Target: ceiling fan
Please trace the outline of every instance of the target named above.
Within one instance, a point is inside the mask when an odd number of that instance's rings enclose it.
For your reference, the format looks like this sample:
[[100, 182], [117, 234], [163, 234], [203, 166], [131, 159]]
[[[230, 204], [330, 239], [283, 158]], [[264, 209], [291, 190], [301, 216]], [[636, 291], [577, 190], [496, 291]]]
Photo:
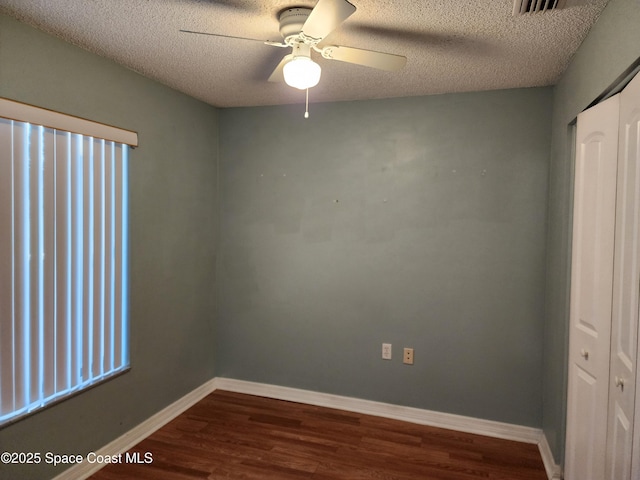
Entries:
[[279, 29], [284, 41], [265, 41], [249, 38], [186, 30], [179, 30], [182, 32], [260, 42], [270, 46], [292, 48], [292, 52], [285, 55], [268, 79], [271, 82], [283, 81], [291, 86], [305, 91], [318, 84], [321, 74], [321, 67], [311, 59], [312, 50], [319, 53], [323, 58], [361, 65], [388, 71], [396, 71], [402, 69], [406, 63], [406, 57], [398, 55], [343, 46], [332, 45], [320, 47], [317, 45], [328, 35], [356, 11], [356, 7], [346, 0], [319, 0], [313, 9], [298, 7], [288, 8], [279, 14]]

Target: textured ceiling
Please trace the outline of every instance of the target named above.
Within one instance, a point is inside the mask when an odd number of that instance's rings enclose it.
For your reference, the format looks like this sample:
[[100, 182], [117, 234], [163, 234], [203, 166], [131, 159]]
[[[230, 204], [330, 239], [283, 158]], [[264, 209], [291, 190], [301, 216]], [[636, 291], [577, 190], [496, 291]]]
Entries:
[[[585, 4], [542, 14], [512, 16], [513, 0], [350, 0], [357, 8], [356, 12], [320, 44], [343, 45], [404, 55], [408, 60], [403, 71], [390, 73], [313, 56], [322, 65], [322, 77], [319, 85], [310, 90], [310, 102], [380, 98], [550, 85], [557, 81], [608, 0], [582, 0]], [[0, 11], [123, 65], [144, 75], [215, 106], [224, 107], [295, 103], [304, 101], [304, 93], [282, 84], [266, 82], [269, 76], [287, 50], [248, 41], [180, 33], [178, 29], [184, 29], [269, 40], [281, 40], [278, 30], [278, 13], [284, 9], [296, 6], [314, 7], [316, 0], [0, 0]]]

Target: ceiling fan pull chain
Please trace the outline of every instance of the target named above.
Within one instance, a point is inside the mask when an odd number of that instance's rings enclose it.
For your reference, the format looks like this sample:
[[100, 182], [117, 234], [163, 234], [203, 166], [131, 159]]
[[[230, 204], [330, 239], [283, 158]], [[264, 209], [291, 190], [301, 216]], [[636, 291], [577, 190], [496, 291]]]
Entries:
[[306, 92], [306, 97], [305, 112], [304, 117], [305, 119], [309, 118], [308, 105], [309, 94], [309, 90], [307, 87]]

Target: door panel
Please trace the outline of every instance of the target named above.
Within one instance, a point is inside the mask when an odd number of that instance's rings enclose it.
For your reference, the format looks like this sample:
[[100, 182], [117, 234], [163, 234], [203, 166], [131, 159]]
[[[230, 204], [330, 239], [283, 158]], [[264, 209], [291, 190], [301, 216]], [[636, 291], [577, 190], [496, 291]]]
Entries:
[[607, 462], [607, 470], [609, 474], [608, 478], [617, 480], [630, 479], [631, 465], [631, 448], [625, 448], [631, 446], [632, 436], [631, 422], [626, 413], [617, 401], [612, 405], [613, 417], [609, 426], [609, 438], [608, 443], [609, 447]]
[[607, 456], [607, 470], [613, 480], [630, 480], [633, 433], [633, 421], [635, 405], [637, 348], [638, 342], [638, 299], [640, 280], [640, 232], [639, 228], [640, 210], [640, 76], [638, 76], [620, 93], [620, 116], [619, 127], [617, 200], [612, 321], [611, 356], [611, 365], [609, 387], [609, 409], [608, 414], [610, 427]]
[[608, 386], [610, 352], [615, 220], [619, 105], [619, 94], [578, 115], [576, 138], [576, 171], [574, 193], [574, 212], [572, 258], [572, 278], [570, 316], [569, 382], [567, 422], [567, 457], [565, 463], [565, 479], [570, 480], [602, 480], [605, 476], [605, 460], [607, 429]]
[[[598, 444], [598, 438], [599, 432], [595, 423], [582, 421], [573, 422], [571, 431], [574, 439], [572, 449], [567, 451], [565, 478], [582, 479], [596, 479], [591, 473], [595, 467], [591, 462], [582, 460], [582, 458], [595, 459], [593, 450]], [[572, 411], [576, 419], [593, 417], [598, 405], [597, 379], [574, 363], [571, 367], [570, 375], [574, 380], [573, 390], [575, 394], [570, 396], [569, 411]]]

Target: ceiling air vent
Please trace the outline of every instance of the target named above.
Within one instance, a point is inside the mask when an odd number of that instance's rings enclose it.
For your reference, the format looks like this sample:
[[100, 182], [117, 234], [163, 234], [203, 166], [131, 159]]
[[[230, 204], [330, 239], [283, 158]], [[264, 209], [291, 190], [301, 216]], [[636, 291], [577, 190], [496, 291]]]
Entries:
[[[548, 12], [552, 10], [556, 10], [565, 6], [567, 0], [514, 0], [513, 5], [513, 15], [523, 15], [526, 13], [533, 13]], [[576, 3], [575, 1], [569, 3]]]

